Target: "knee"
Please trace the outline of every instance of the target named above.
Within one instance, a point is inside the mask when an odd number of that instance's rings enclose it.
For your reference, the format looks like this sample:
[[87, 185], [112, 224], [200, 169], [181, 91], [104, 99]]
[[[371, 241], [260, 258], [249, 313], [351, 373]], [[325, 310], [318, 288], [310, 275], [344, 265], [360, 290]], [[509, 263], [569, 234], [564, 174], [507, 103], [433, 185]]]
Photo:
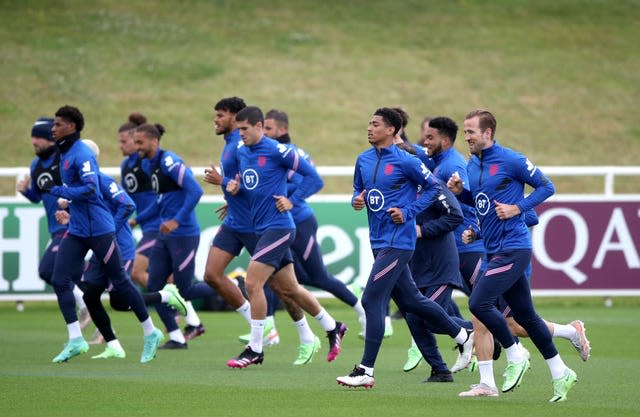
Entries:
[[99, 300], [103, 290], [96, 286], [88, 283], [84, 283], [83, 288], [83, 300], [88, 304], [96, 300]]
[[117, 311], [130, 311], [130, 306], [128, 302], [121, 292], [117, 291], [113, 291], [109, 293], [110, 300], [110, 304], [113, 309]]

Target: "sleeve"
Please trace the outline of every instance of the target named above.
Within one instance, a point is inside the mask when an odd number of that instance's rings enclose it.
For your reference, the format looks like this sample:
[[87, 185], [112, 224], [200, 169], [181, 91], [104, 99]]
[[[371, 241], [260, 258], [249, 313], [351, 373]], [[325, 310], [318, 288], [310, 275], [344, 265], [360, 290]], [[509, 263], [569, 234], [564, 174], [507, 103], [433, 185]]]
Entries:
[[462, 223], [464, 218], [460, 205], [455, 197], [451, 192], [447, 190], [441, 185], [442, 192], [437, 198], [436, 202], [429, 209], [434, 208], [441, 213], [437, 218], [428, 220], [420, 224], [422, 236], [427, 239], [441, 236], [454, 230]]
[[87, 148], [87, 151], [74, 155], [73, 168], [77, 173], [80, 183], [78, 186], [55, 186], [51, 188], [50, 193], [59, 197], [62, 197], [68, 200], [86, 201], [96, 195], [99, 181], [98, 178], [98, 165], [95, 159]]
[[20, 193], [33, 203], [38, 203], [42, 200], [42, 196], [35, 182], [37, 180], [34, 176], [35, 165], [35, 161], [31, 164], [30, 175], [30, 186], [24, 192]]
[[305, 199], [316, 193], [322, 188], [324, 184], [316, 169], [308, 162], [298, 154], [294, 148], [285, 146], [280, 144], [277, 148], [283, 162], [286, 167], [298, 174], [302, 177], [299, 184], [289, 198], [292, 204], [296, 206], [304, 202]]
[[122, 188], [118, 186], [117, 182], [108, 176], [105, 175], [100, 177], [101, 181], [105, 181], [103, 185], [101, 182], [101, 188], [103, 197], [110, 200], [118, 210], [113, 215], [116, 233], [127, 222], [130, 215], [135, 211], [136, 207], [134, 202]]
[[527, 158], [520, 154], [513, 163], [514, 174], [518, 180], [533, 187], [534, 191], [516, 203], [522, 213], [525, 213], [540, 204], [555, 193], [555, 188], [551, 180], [547, 177]]
[[410, 180], [419, 186], [422, 190], [416, 200], [402, 208], [403, 216], [406, 222], [415, 219], [416, 215], [428, 207], [435, 202], [437, 197], [441, 192], [440, 186], [426, 166], [418, 159], [411, 156], [404, 159], [403, 168]]
[[354, 199], [361, 194], [364, 189], [364, 186], [361, 174], [360, 165], [360, 157], [357, 158], [354, 170], [353, 189], [353, 193], [351, 203], [352, 205]]
[[531, 227], [536, 225], [539, 223], [539, 219], [535, 210], [532, 209], [527, 211], [524, 214], [524, 220], [527, 227]]
[[195, 178], [190, 168], [185, 165], [181, 160], [174, 155], [167, 154], [161, 164], [161, 168], [177, 185], [181, 187], [184, 193], [184, 199], [181, 207], [175, 216], [175, 220], [180, 224], [187, 223], [192, 213], [203, 194], [203, 190]]

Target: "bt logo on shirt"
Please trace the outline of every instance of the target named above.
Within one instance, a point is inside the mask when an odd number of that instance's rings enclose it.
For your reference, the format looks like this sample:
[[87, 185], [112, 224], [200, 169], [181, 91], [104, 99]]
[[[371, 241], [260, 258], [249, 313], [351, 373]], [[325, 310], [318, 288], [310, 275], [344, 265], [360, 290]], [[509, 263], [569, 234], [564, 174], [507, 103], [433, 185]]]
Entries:
[[376, 212], [380, 210], [384, 207], [384, 195], [377, 189], [372, 189], [367, 192], [366, 202], [368, 206], [371, 211]]
[[252, 190], [256, 188], [259, 182], [259, 177], [257, 172], [253, 169], [246, 169], [242, 174], [242, 179], [245, 189], [250, 190]]

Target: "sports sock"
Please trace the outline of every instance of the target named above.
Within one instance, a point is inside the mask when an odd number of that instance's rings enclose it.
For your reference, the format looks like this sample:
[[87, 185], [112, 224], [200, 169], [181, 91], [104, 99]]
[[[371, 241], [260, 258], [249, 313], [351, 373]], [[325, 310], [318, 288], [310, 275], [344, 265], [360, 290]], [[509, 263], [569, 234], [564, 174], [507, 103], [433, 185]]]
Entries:
[[187, 324], [195, 327], [200, 326], [201, 322], [198, 315], [191, 302], [192, 301], [186, 301], [186, 305], [185, 303], [187, 313], [185, 317], [185, 320]]
[[374, 368], [372, 367], [367, 367], [361, 364], [357, 366], [365, 370], [365, 373], [370, 376], [373, 376], [374, 374]]
[[480, 383], [483, 383], [492, 388], [496, 388], [496, 385], [494, 377], [493, 367], [493, 363], [492, 359], [487, 361], [478, 361], [478, 365], [480, 376]]
[[358, 319], [359, 323], [363, 329], [364, 330], [366, 326], [366, 314], [363, 307], [362, 306], [361, 301], [359, 298], [356, 303], [353, 307], [355, 311], [356, 311], [358, 315]]
[[265, 324], [265, 320], [259, 320], [251, 319], [251, 337], [249, 345], [254, 352], [258, 353], [262, 352], [263, 348], [263, 335]]
[[74, 297], [75, 299], [76, 305], [80, 311], [81, 310], [86, 309], [86, 305], [83, 298], [83, 291], [76, 285], [74, 285], [73, 292]]
[[143, 330], [144, 336], [148, 336], [152, 334], [155, 327], [152, 321], [151, 316], [144, 321], [142, 322], [141, 323]]
[[464, 328], [461, 327], [461, 328], [459, 332], [454, 339], [458, 344], [464, 344], [467, 340], [469, 336], [470, 332], [469, 332]]
[[108, 342], [107, 341], [107, 345], [113, 349], [117, 350], [118, 351], [123, 351], [123, 349], [118, 339], [114, 339]]
[[523, 360], [524, 359], [522, 351], [519, 346], [515, 343], [510, 346], [511, 347], [505, 348], [504, 347], [505, 354], [506, 352], [507, 360], [510, 362], [519, 362]]
[[73, 338], [83, 337], [80, 327], [79, 321], [75, 321], [75, 322], [67, 324], [68, 334], [69, 339], [75, 339]]
[[162, 304], [163, 303], [167, 303], [170, 299], [172, 295], [169, 291], [163, 290], [159, 290], [158, 292], [160, 295]]
[[307, 322], [306, 315], [301, 320], [294, 322], [295, 327], [296, 326], [301, 344], [309, 344], [314, 342], [314, 335]]
[[570, 340], [576, 337], [577, 333], [576, 328], [569, 324], [565, 325], [554, 323], [552, 323], [553, 327], [553, 337], [559, 337], [564, 338]]
[[321, 308], [320, 312], [315, 316], [314, 317], [326, 331], [331, 331], [335, 329], [336, 327], [336, 322], [334, 318], [329, 314], [328, 314], [324, 308]]
[[238, 308], [235, 310], [250, 324], [251, 322], [250, 309], [250, 305], [249, 301], [245, 300], [245, 302]]
[[552, 379], [556, 379], [564, 376], [565, 371], [567, 368], [566, 364], [564, 363], [559, 354], [558, 354], [553, 357], [546, 360], [547, 364], [549, 367], [551, 373]]
[[170, 332], [169, 331], [169, 335], [170, 339], [176, 342], [181, 343], [186, 343], [186, 340], [181, 330], [177, 329]]

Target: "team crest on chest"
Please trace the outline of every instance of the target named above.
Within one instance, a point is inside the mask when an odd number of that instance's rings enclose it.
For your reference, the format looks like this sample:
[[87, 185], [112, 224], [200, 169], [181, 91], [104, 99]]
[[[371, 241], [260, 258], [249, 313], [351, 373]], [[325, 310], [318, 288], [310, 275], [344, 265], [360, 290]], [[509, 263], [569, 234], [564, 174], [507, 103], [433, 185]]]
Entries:
[[263, 167], [266, 165], [267, 159], [265, 156], [259, 156], [258, 159], [258, 166]]
[[493, 176], [497, 174], [499, 170], [499, 164], [490, 164], [489, 168], [489, 172], [490, 176]]
[[392, 164], [386, 164], [384, 167], [384, 174], [388, 176], [392, 174], [394, 170], [394, 165]]

